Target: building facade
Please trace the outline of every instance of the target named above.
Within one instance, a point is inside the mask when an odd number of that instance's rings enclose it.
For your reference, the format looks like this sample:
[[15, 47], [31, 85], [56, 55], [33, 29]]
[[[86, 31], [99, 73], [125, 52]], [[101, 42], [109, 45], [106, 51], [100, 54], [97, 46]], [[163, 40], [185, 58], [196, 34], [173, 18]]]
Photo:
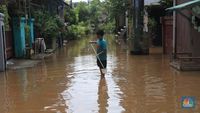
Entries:
[[200, 1], [198, 0], [192, 0], [194, 1], [188, 0], [174, 0], [175, 7], [170, 8], [167, 10], [172, 10], [174, 11], [173, 24], [173, 55], [171, 65], [176, 68], [182, 70], [200, 70], [200, 50], [199, 52], [200, 44], [200, 30], [198, 30], [200, 26], [199, 24], [200, 20], [200, 13], [194, 11], [194, 9], [199, 9], [200, 5], [199, 7]]

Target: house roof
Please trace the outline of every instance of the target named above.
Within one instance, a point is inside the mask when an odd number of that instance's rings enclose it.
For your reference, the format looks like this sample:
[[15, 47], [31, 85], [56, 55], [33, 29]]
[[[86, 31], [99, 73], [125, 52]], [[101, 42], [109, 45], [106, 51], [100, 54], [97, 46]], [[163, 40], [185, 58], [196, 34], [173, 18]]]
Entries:
[[178, 5], [177, 5], [173, 7], [172, 7], [165, 9], [168, 11], [172, 11], [176, 10], [185, 9], [192, 8], [192, 7], [200, 5], [200, 0], [194, 0], [189, 2], [188, 2]]

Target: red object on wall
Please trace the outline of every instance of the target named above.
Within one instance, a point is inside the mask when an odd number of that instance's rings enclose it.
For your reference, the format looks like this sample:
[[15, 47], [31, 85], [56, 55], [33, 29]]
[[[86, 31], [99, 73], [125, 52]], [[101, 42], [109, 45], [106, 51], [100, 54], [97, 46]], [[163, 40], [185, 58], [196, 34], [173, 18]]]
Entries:
[[171, 54], [173, 50], [173, 17], [171, 16], [165, 16], [167, 17], [163, 17], [162, 20], [162, 27], [163, 33], [162, 31], [163, 43], [163, 50], [164, 54]]

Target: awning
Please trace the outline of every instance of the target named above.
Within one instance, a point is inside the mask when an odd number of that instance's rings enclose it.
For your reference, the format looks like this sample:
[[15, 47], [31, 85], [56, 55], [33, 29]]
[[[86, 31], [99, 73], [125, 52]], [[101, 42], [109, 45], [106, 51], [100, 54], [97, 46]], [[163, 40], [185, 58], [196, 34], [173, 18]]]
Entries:
[[177, 5], [173, 7], [168, 8], [165, 10], [169, 11], [172, 11], [182, 9], [186, 9], [194, 7], [198, 5], [200, 5], [200, 0], [194, 0], [189, 2], [188, 2], [178, 5]]

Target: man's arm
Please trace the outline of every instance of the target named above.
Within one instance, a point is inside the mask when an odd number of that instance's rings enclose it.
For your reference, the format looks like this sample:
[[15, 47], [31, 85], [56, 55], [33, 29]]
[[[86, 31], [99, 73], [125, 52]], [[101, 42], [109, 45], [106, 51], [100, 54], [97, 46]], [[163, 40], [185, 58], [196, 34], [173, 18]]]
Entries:
[[93, 44], [97, 44], [97, 41], [91, 41], [88, 43]]

